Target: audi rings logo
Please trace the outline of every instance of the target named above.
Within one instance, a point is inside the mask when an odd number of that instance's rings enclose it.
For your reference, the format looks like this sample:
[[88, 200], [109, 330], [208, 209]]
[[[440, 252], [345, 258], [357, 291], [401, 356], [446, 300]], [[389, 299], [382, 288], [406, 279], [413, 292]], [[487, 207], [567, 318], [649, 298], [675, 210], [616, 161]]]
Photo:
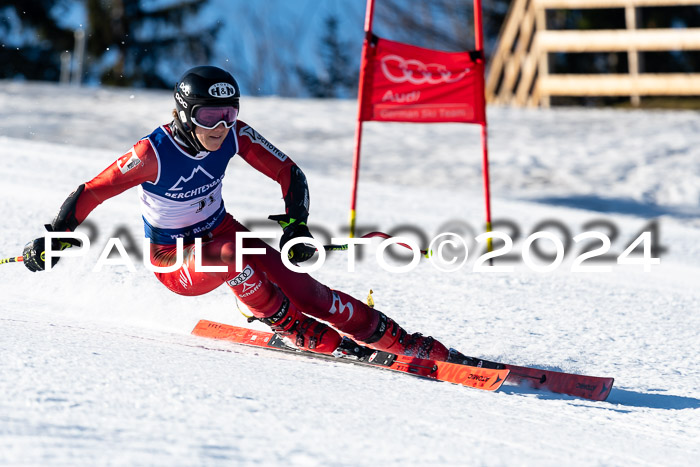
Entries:
[[452, 73], [445, 65], [433, 63], [427, 64], [415, 59], [405, 59], [397, 55], [386, 55], [381, 60], [381, 68], [383, 73], [386, 78], [395, 83], [409, 82], [415, 85], [429, 84], [450, 83], [456, 82], [464, 78], [472, 69], [468, 68], [457, 74]]

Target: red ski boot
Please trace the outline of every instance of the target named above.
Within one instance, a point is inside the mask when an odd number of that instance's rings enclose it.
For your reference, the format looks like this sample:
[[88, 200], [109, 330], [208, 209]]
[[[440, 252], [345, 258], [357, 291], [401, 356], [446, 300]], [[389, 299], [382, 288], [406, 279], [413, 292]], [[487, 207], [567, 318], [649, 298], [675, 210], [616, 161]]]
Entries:
[[448, 349], [440, 342], [429, 336], [424, 336], [419, 333], [409, 334], [390, 318], [379, 311], [379, 323], [375, 332], [368, 338], [363, 341], [366, 344], [375, 349], [398, 354], [426, 359], [431, 359], [441, 361], [447, 361], [449, 353]]
[[301, 349], [326, 354], [332, 354], [339, 345], [341, 341], [341, 337], [337, 331], [329, 326], [303, 314], [285, 297], [280, 308], [276, 313], [269, 317], [259, 319], [264, 323], [271, 327], [274, 332], [283, 337], [289, 338], [295, 346]]

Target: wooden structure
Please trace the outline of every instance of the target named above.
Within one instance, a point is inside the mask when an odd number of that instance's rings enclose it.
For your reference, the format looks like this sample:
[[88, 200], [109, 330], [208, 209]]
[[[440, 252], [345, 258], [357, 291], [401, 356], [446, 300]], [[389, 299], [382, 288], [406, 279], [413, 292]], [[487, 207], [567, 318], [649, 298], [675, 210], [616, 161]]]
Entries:
[[[500, 35], [498, 47], [491, 61], [486, 84], [487, 103], [518, 106], [549, 106], [550, 96], [630, 96], [633, 104], [638, 105], [641, 96], [700, 95], [700, 74], [678, 73], [640, 73], [639, 52], [654, 51], [700, 50], [700, 28], [672, 29], [637, 29], [638, 8], [645, 7], [699, 5], [700, 0], [513, 0]], [[607, 52], [626, 52], [628, 56], [628, 74], [549, 74], [548, 53]], [[552, 9], [613, 9], [625, 9], [626, 29], [614, 30], [546, 30], [546, 11]]]

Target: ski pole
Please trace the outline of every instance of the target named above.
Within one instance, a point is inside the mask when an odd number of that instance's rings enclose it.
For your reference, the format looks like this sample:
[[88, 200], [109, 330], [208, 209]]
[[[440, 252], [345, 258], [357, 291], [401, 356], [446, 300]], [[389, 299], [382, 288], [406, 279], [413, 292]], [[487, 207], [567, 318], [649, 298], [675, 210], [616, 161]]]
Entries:
[[21, 256], [15, 256], [17, 257], [12, 257], [1, 259], [0, 260], [0, 264], [10, 263], [17, 262], [23, 262], [23, 257]]
[[[330, 244], [328, 245], [324, 245], [324, 250], [329, 251], [339, 251], [348, 250], [348, 244]], [[374, 232], [370, 232], [358, 238], [370, 238], [377, 237], [387, 239], [394, 238], [394, 237], [385, 233], [376, 231]], [[426, 257], [426, 258], [430, 256], [428, 250], [420, 250], [422, 255]], [[412, 248], [408, 245], [399, 241], [397, 244], [406, 248], [410, 249]]]
[[348, 244], [328, 244], [323, 246], [325, 251], [341, 251], [348, 250], [349, 247]]

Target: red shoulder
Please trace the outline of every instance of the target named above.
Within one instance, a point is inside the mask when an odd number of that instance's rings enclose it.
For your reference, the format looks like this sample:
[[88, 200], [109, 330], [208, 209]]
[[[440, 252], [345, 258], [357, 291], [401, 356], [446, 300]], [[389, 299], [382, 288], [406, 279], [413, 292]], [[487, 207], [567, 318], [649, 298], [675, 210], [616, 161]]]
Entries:
[[159, 172], [159, 163], [156, 153], [148, 139], [144, 138], [138, 142], [126, 153], [117, 159], [103, 171], [87, 183], [85, 187], [85, 194], [94, 199], [98, 204], [132, 187], [148, 181], [155, 182]]
[[120, 157], [92, 181], [121, 185], [128, 184], [134, 186], [147, 181], [155, 181], [158, 175], [159, 161], [156, 153], [149, 139], [145, 138], [138, 142], [126, 153]]

